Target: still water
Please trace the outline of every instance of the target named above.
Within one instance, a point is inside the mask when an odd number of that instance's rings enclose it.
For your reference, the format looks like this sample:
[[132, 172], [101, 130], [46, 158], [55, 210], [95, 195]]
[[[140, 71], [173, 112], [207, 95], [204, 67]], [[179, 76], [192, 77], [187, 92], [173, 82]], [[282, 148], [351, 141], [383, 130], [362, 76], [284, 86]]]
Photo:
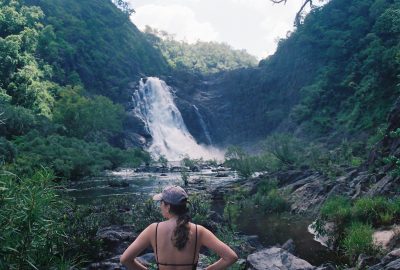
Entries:
[[[334, 252], [329, 250], [318, 242], [314, 240], [314, 235], [308, 231], [308, 227], [313, 221], [311, 218], [303, 216], [286, 214], [276, 215], [265, 215], [256, 208], [244, 210], [239, 220], [238, 226], [239, 232], [249, 235], [258, 235], [261, 242], [266, 247], [285, 243], [288, 239], [293, 239], [296, 247], [296, 251], [295, 255], [307, 261], [316, 266], [326, 262], [331, 262], [334, 264], [342, 264], [346, 262]], [[171, 184], [182, 185], [181, 177], [179, 172], [162, 174], [158, 173], [139, 173], [135, 172], [131, 169], [125, 169], [118, 171], [110, 171], [105, 173], [101, 176], [91, 178], [70, 184], [67, 190], [67, 194], [75, 199], [77, 203], [84, 204], [89, 204], [96, 199], [104, 200], [121, 195], [144, 196], [150, 196], [161, 191], [163, 187]], [[209, 192], [214, 188], [229, 184], [238, 180], [237, 175], [233, 172], [226, 172], [228, 177], [216, 177], [217, 173], [210, 170], [203, 170], [200, 172], [190, 173], [188, 190], [189, 194], [193, 192]], [[223, 205], [219, 202], [214, 202], [214, 210], [222, 212]]]

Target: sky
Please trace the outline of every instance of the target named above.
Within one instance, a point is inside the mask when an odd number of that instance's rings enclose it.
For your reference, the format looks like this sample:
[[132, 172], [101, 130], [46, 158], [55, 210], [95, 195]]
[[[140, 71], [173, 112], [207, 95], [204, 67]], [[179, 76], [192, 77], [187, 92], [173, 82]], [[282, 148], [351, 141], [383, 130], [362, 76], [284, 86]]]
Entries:
[[274, 53], [279, 38], [284, 38], [288, 31], [292, 31], [295, 15], [304, 0], [287, 0], [286, 4], [275, 4], [268, 0], [127, 0], [136, 11], [131, 17], [132, 22], [142, 30], [147, 25], [160, 30], [164, 30], [171, 34], [174, 34], [177, 40], [184, 40], [192, 44], [198, 40], [224, 42], [236, 49], [243, 49], [260, 59]]

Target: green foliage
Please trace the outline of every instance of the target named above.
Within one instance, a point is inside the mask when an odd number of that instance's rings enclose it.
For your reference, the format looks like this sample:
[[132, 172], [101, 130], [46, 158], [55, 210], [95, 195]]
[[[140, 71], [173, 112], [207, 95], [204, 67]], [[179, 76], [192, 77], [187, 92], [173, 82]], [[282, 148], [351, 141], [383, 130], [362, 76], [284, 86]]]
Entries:
[[210, 217], [211, 206], [211, 202], [210, 198], [203, 195], [197, 194], [195, 195], [191, 195], [190, 198], [190, 212], [192, 219], [193, 222], [197, 224], [206, 225], [209, 223]]
[[67, 135], [72, 136], [90, 141], [105, 141], [111, 134], [119, 132], [122, 130], [122, 123], [124, 115], [124, 110], [121, 105], [117, 105], [107, 98], [102, 96], [95, 96], [92, 98], [87, 98], [81, 95], [82, 89], [78, 87], [73, 88], [67, 88], [60, 93], [60, 98], [57, 102], [54, 111], [54, 121], [61, 124], [65, 127]]
[[31, 177], [19, 178], [12, 174], [6, 174], [4, 171], [0, 176], [0, 228], [0, 238], [1, 242], [0, 251], [0, 268], [5, 269], [49, 269], [57, 265], [64, 260], [63, 253], [67, 236], [65, 234], [65, 227], [66, 221], [64, 218], [63, 212], [66, 202], [57, 195], [51, 180], [55, 177], [50, 170], [42, 170], [34, 173]]
[[[399, 50], [399, 39], [397, 35], [400, 23], [398, 17], [400, 8], [398, 3], [387, 4], [380, 6], [371, 0], [364, 2], [355, 1], [350, 4], [344, 1], [338, 0], [328, 4], [322, 9], [313, 13], [309, 17], [293, 38], [298, 39], [302, 38], [314, 42], [313, 49], [325, 48], [324, 52], [319, 53], [321, 58], [327, 58], [330, 64], [319, 67], [315, 81], [301, 89], [301, 101], [292, 111], [293, 119], [300, 123], [305, 123], [318, 134], [323, 134], [334, 131], [340, 132], [344, 130], [355, 133], [360, 130], [372, 131], [385, 120], [395, 96], [398, 95], [398, 75], [400, 71], [400, 66], [396, 56]], [[324, 20], [327, 16], [332, 17], [340, 12], [343, 19], [334, 22], [331, 20]], [[325, 33], [321, 39], [317, 40], [317, 33]], [[355, 12], [368, 7], [369, 12]]]
[[49, 166], [54, 170], [57, 176], [74, 180], [89, 175], [93, 175], [105, 169], [114, 169], [119, 166], [126, 165], [136, 166], [141, 164], [141, 162], [146, 160], [150, 157], [141, 151], [136, 149], [124, 151], [113, 147], [105, 143], [90, 143], [74, 138], [70, 138], [57, 135], [51, 135], [47, 137], [42, 137], [36, 132], [32, 132], [28, 134], [20, 137], [14, 141], [19, 153], [15, 163], [9, 166], [21, 174], [28, 174], [44, 165]]
[[77, 85], [80, 81], [90, 93], [109, 97], [114, 101], [125, 101], [129, 99], [128, 83], [139, 79], [140, 74], [162, 74], [168, 70], [168, 66], [160, 52], [151, 46], [144, 36], [130, 21], [127, 15], [133, 10], [123, 1], [115, 0], [117, 7], [110, 1], [86, 1], [74, 0], [70, 1], [58, 0], [26, 0], [25, 4], [38, 6], [44, 11], [45, 16], [42, 22], [47, 28], [40, 36], [41, 43], [38, 52], [41, 58], [53, 67], [53, 80], [62, 85]]
[[227, 221], [231, 228], [235, 228], [235, 225], [240, 217], [242, 212], [247, 211], [250, 209], [258, 208], [261, 211], [267, 214], [277, 213], [281, 213], [289, 210], [289, 205], [283, 194], [278, 190], [277, 181], [269, 179], [265, 179], [257, 185], [257, 192], [254, 194], [250, 194], [247, 190], [237, 189], [233, 193], [225, 198], [224, 217]]
[[34, 115], [32, 111], [23, 107], [18, 106], [14, 106], [6, 104], [1, 104], [4, 111], [2, 117], [4, 124], [0, 126], [0, 135], [10, 139], [14, 136], [19, 136], [24, 135], [33, 129], [38, 127], [38, 117]]
[[[384, 225], [390, 225], [397, 222], [400, 217], [400, 202], [399, 198], [392, 199], [381, 197], [364, 197], [352, 202], [347, 198], [338, 196], [328, 199], [323, 205], [320, 210], [320, 215], [314, 227], [319, 234], [328, 236], [333, 244], [343, 249], [346, 255], [354, 262], [358, 255], [362, 253], [369, 255], [375, 255], [377, 251], [376, 247], [372, 244], [372, 234], [374, 229]], [[333, 228], [331, 224], [331, 229], [326, 230], [326, 225], [333, 222]]]
[[121, 0], [112, 0], [112, 1], [116, 6], [122, 10], [122, 11], [128, 18], [129, 20], [130, 15], [136, 11], [130, 6], [129, 2]]
[[389, 164], [391, 167], [390, 173], [395, 177], [400, 176], [400, 158], [397, 157], [393, 155], [384, 158], [383, 161], [385, 164]]
[[241, 177], [246, 178], [250, 177], [254, 171], [252, 161], [248, 154], [244, 152], [244, 150], [237, 146], [229, 146], [225, 154], [225, 164], [238, 172]]
[[36, 59], [36, 51], [38, 44], [38, 39], [43, 27], [40, 21], [44, 15], [41, 9], [37, 7], [28, 7], [23, 5], [18, 1], [12, 1], [7, 3], [1, 3], [0, 8], [0, 61], [2, 64], [0, 68], [0, 102], [4, 101], [30, 109], [39, 114], [50, 116], [54, 100], [53, 91], [57, 88], [56, 84], [48, 80], [52, 69], [44, 63], [40, 62]]
[[162, 216], [160, 212], [160, 208], [157, 205], [152, 199], [140, 198], [135, 201], [135, 202], [132, 206], [132, 223], [137, 231], [141, 231], [147, 227], [149, 225], [156, 222], [160, 222], [161, 219], [162, 221]]
[[254, 67], [257, 63], [257, 59], [253, 56], [249, 54], [244, 50], [236, 50], [224, 43], [208, 42], [198, 41], [194, 44], [190, 44], [186, 42], [175, 40], [173, 36], [163, 31], [159, 31], [148, 26], [147, 25], [145, 32], [146, 37], [154, 46], [160, 50], [167, 61], [174, 69], [202, 73], [207, 74], [247, 67]]
[[255, 206], [260, 208], [264, 213], [281, 213], [288, 210], [289, 205], [288, 204], [282, 193], [279, 192], [276, 180], [267, 179], [260, 182], [257, 187], [257, 192], [252, 197], [252, 201]]
[[190, 176], [186, 168], [183, 168], [180, 173], [181, 177], [182, 182], [183, 180], [183, 185], [186, 186], [188, 185], [188, 181]]
[[386, 223], [388, 218], [385, 214], [389, 214], [390, 217], [392, 217], [389, 223], [393, 218], [394, 212], [395, 210], [392, 203], [383, 197], [375, 197], [373, 198], [367, 197], [363, 198], [359, 198], [354, 204], [353, 209], [353, 215], [357, 220], [361, 220], [370, 224], [378, 225], [383, 223], [382, 217], [385, 217], [384, 220]]
[[15, 146], [11, 142], [7, 140], [3, 137], [0, 137], [0, 167], [6, 163], [10, 163], [14, 161], [16, 157], [17, 153]]
[[374, 246], [372, 237], [373, 231], [372, 226], [360, 223], [354, 223], [346, 230], [346, 236], [343, 240], [341, 244], [343, 248], [345, 253], [353, 262], [357, 259], [360, 254], [371, 255], [376, 255], [378, 249]]
[[303, 150], [304, 148], [300, 141], [293, 136], [288, 134], [273, 134], [267, 138], [264, 142], [264, 146], [266, 150], [270, 153], [284, 166], [291, 166], [299, 163], [299, 162], [303, 157]]
[[269, 136], [264, 142], [264, 151], [260, 154], [256, 156], [250, 156], [244, 150], [239, 147], [235, 146], [228, 147], [225, 156], [226, 159], [225, 164], [233, 169], [238, 171], [239, 175], [246, 178], [251, 176], [254, 172], [267, 171], [276, 171], [291, 168], [310, 168], [330, 178], [334, 178], [344, 174], [346, 168], [360, 166], [365, 160], [367, 156], [367, 149], [364, 143], [360, 142], [352, 142], [344, 140], [333, 149], [328, 149], [322, 144], [311, 143], [294, 137], [288, 134], [275, 134]]

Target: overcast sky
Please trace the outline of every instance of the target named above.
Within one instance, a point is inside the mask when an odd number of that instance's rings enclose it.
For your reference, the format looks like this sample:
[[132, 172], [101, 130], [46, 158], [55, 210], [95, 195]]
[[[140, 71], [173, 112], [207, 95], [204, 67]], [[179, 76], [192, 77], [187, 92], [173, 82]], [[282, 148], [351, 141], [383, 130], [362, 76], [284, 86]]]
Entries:
[[268, 0], [128, 0], [136, 12], [132, 15], [131, 19], [142, 31], [146, 25], [175, 34], [177, 39], [192, 42], [197, 40], [225, 42], [237, 49], [245, 49], [250, 53], [260, 59], [265, 57], [274, 52], [276, 48], [278, 38], [285, 37], [287, 32], [293, 29], [293, 23], [296, 13], [304, 0], [288, 0], [286, 5], [280, 4], [274, 4]]

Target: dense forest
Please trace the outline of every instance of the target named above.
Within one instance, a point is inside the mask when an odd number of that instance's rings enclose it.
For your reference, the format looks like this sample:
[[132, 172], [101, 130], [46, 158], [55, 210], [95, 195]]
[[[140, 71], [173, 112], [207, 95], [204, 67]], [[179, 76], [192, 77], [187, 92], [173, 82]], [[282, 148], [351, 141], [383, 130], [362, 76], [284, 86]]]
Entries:
[[[311, 168], [330, 180], [342, 176], [348, 169], [367, 164], [369, 151], [385, 136], [391, 143], [400, 133], [392, 127], [389, 133], [388, 115], [400, 93], [400, 2], [396, 0], [332, 0], [322, 7], [314, 8], [301, 24], [287, 38], [280, 40], [276, 53], [256, 64], [255, 58], [243, 51], [233, 50], [229, 45], [210, 42], [187, 43], [174, 40], [170, 35], [151, 29], [142, 34], [128, 19], [132, 9], [121, 10], [110, 0], [79, 1], [75, 0], [1, 0], [0, 5], [0, 170], [0, 269], [67, 269], [97, 258], [96, 250], [101, 244], [95, 237], [100, 226], [107, 226], [119, 218], [117, 206], [100, 213], [97, 207], [80, 207], [59, 192], [67, 182], [79, 181], [122, 166], [135, 167], [152, 162], [150, 154], [140, 148], [128, 147], [123, 143], [125, 128], [133, 123], [127, 114], [133, 86], [141, 77], [150, 76], [170, 77], [171, 85], [177, 86], [176, 98], [185, 97], [184, 103], [192, 101], [205, 111], [214, 141], [222, 145], [263, 141], [265, 152], [258, 156], [250, 156], [238, 147], [230, 147], [226, 153], [227, 163], [246, 179], [259, 170], [274, 171]], [[348, 220], [354, 218], [364, 223], [362, 212], [366, 204], [391, 210], [389, 217], [375, 216], [373, 226], [394, 222], [400, 214], [399, 200], [375, 199], [353, 202], [345, 198], [334, 198], [322, 207], [321, 220], [327, 222], [333, 219], [344, 220], [340, 233], [344, 240], [353, 226]], [[279, 195], [277, 182], [260, 188], [253, 200], [242, 200], [242, 193], [230, 199], [252, 204], [256, 202], [269, 211], [272, 203], [274, 211], [287, 210], [287, 205]], [[385, 149], [385, 156], [368, 169], [378, 171], [380, 167], [389, 168], [391, 176], [398, 177], [400, 162], [394, 149]], [[203, 93], [216, 98], [196, 100]], [[345, 215], [338, 217], [334, 209], [344, 209]], [[362, 227], [369, 233], [372, 229], [369, 223]], [[360, 252], [350, 250], [352, 258]], [[313, 142], [324, 142], [322, 147]], [[235, 207], [226, 211], [239, 211]]]
[[[288, 38], [280, 40], [276, 53], [260, 61], [258, 68], [252, 68], [227, 72], [219, 76], [208, 79], [211, 86], [206, 90], [213, 94], [222, 96], [220, 100], [212, 100], [202, 104], [209, 113], [215, 115], [212, 126], [217, 141], [224, 142], [226, 134], [230, 134], [230, 142], [239, 143], [244, 139], [253, 140], [261, 140], [274, 131], [293, 132], [299, 136], [314, 139], [324, 138], [329, 141], [340, 141], [344, 138], [358, 138], [377, 134], [385, 123], [387, 115], [399, 93], [399, 19], [399, 1], [331, 1], [321, 8], [315, 8]], [[223, 105], [226, 110], [219, 110]]]
[[196, 43], [192, 44], [182, 41], [175, 40], [174, 36], [164, 31], [160, 31], [147, 26], [145, 30], [146, 37], [152, 45], [160, 50], [170, 66], [174, 69], [179, 71], [194, 72], [205, 74], [207, 74], [236, 69], [255, 66], [257, 65], [257, 59], [253, 56], [249, 54], [244, 50], [235, 50], [227, 44], [214, 42], [207, 42], [197, 41]]

